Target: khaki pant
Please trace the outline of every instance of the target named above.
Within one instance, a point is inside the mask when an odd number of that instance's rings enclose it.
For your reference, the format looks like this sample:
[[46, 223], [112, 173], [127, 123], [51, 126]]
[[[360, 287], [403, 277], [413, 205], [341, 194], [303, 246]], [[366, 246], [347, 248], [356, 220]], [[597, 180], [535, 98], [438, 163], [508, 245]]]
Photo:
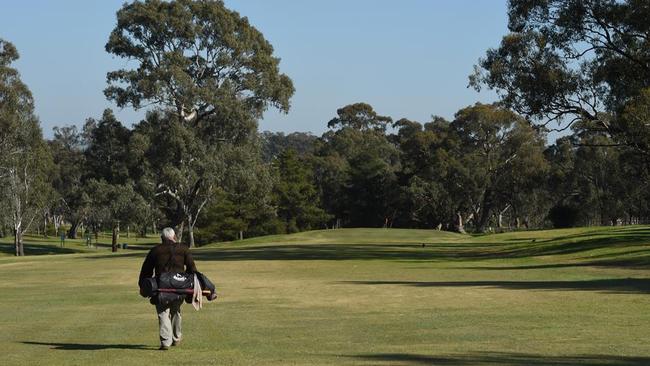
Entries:
[[173, 341], [180, 341], [182, 337], [182, 327], [181, 306], [183, 302], [183, 298], [166, 306], [156, 305], [157, 315], [158, 313], [160, 339], [161, 345], [169, 347]]

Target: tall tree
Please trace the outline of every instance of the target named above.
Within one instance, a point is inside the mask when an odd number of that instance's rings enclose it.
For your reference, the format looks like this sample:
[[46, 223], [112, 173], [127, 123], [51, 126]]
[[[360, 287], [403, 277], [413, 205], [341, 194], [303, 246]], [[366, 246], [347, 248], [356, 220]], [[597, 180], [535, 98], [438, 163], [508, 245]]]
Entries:
[[87, 207], [82, 199], [83, 187], [83, 181], [85, 165], [84, 144], [83, 138], [76, 126], [54, 127], [54, 138], [48, 143], [54, 160], [54, 174], [52, 178], [52, 184], [59, 196], [57, 203], [52, 208], [56, 211], [51, 214], [63, 216], [71, 224], [67, 234], [70, 239], [76, 238], [78, 228], [85, 218]]
[[399, 169], [399, 154], [395, 145], [391, 143], [385, 133], [386, 125], [391, 121], [390, 117], [378, 115], [369, 104], [356, 103], [337, 109], [337, 116], [328, 123], [331, 130], [322, 135], [315, 153], [317, 161], [316, 179], [323, 198], [323, 202], [328, 212], [343, 220], [344, 225], [374, 227], [392, 224], [397, 212], [395, 201], [398, 190], [395, 172]]
[[10, 66], [19, 56], [17, 50], [11, 43], [0, 39], [0, 188], [0, 192], [6, 202], [14, 232], [15, 255], [24, 256], [23, 236], [37, 217], [41, 216], [44, 206], [48, 203], [52, 190], [47, 179], [51, 168], [51, 156], [43, 139], [38, 120], [33, 113], [34, 105], [32, 96], [26, 85], [21, 81], [18, 71]]
[[337, 116], [329, 121], [327, 127], [333, 129], [341, 129], [347, 127], [357, 130], [369, 130], [371, 129], [385, 131], [387, 124], [391, 123], [392, 119], [390, 117], [378, 115], [374, 110], [372, 106], [366, 103], [355, 103], [353, 104], [347, 105], [337, 110]]
[[475, 72], [470, 78], [470, 83], [478, 89], [484, 86], [497, 90], [506, 106], [511, 108], [527, 117], [537, 119], [543, 125], [555, 120], [566, 128], [579, 121], [581, 128], [606, 132], [620, 143], [628, 144], [635, 135], [608, 115], [612, 113], [619, 113], [624, 106], [642, 90], [650, 86], [650, 24], [647, 20], [650, 16], [650, 8], [647, 2], [635, 0], [547, 0], [543, 1], [511, 0], [509, 4], [509, 34], [504, 37], [499, 48], [488, 50], [485, 58], [481, 59]]
[[401, 153], [400, 157], [401, 167], [399, 178], [403, 193], [402, 204], [403, 215], [410, 220], [404, 223], [409, 226], [414, 225], [425, 228], [449, 227], [452, 219], [456, 217], [456, 209], [451, 199], [454, 187], [458, 186], [457, 182], [447, 181], [447, 172], [452, 158], [449, 154], [450, 133], [449, 122], [440, 117], [434, 117], [433, 121], [423, 124], [405, 119], [398, 120], [393, 126], [398, 129], [393, 139], [399, 147]]
[[321, 228], [331, 218], [319, 206], [318, 192], [314, 184], [313, 172], [304, 159], [300, 159], [296, 151], [292, 149], [287, 149], [276, 158], [273, 165], [278, 175], [278, 180], [275, 185], [274, 190], [275, 199], [278, 206], [278, 215], [285, 223], [287, 233]]
[[495, 105], [478, 104], [465, 108], [456, 113], [455, 120], [449, 125], [457, 139], [448, 139], [454, 144], [449, 147], [455, 161], [450, 166], [456, 183], [448, 182], [463, 187], [455, 199], [474, 217], [477, 230], [483, 231], [499, 206], [500, 198], [509, 196], [513, 189], [530, 187], [529, 182], [534, 182], [539, 172], [546, 170], [546, 162], [543, 158], [544, 136], [533, 130], [526, 120], [509, 110]]
[[129, 164], [130, 158], [128, 149], [130, 136], [131, 132], [119, 121], [116, 118], [111, 109], [105, 109], [101, 118], [98, 122], [92, 119], [87, 120], [85, 127], [87, 137], [86, 148], [84, 152], [86, 164], [86, 170], [85, 174], [88, 179], [93, 178], [99, 180], [103, 180], [111, 184], [125, 184], [129, 179]]
[[200, 214], [212, 198], [216, 189], [222, 185], [226, 170], [226, 156], [232, 145], [227, 143], [215, 144], [206, 144], [194, 129], [185, 128], [180, 122], [168, 115], [161, 113], [149, 113], [146, 123], [157, 127], [150, 131], [148, 137], [149, 142], [145, 153], [150, 164], [155, 178], [155, 192], [166, 213], [172, 224], [182, 226], [187, 223], [190, 246], [194, 246], [194, 235], [193, 231]]
[[215, 193], [216, 198], [212, 198], [205, 210], [205, 214], [197, 225], [203, 241], [214, 240], [232, 240], [249, 236], [282, 233], [281, 224], [277, 218], [276, 209], [273, 201], [272, 190], [277, 179], [272, 173], [270, 165], [262, 160], [260, 143], [256, 138], [245, 144], [234, 146], [224, 151], [225, 173], [222, 183]]
[[121, 106], [130, 105], [137, 109], [148, 103], [153, 103], [170, 108], [181, 121], [198, 124], [217, 112], [224, 104], [236, 101], [257, 118], [270, 104], [286, 112], [289, 108], [289, 100], [294, 91], [291, 80], [279, 71], [279, 59], [273, 56], [273, 48], [258, 30], [249, 24], [248, 19], [226, 8], [222, 1], [194, 0], [177, 0], [173, 1], [147, 0], [125, 4], [117, 13], [117, 25], [110, 35], [105, 51], [134, 61], [139, 65], [135, 70], [123, 69], [107, 73], [107, 81], [111, 84], [105, 91], [106, 96]]
[[290, 79], [279, 71], [279, 58], [273, 56], [273, 48], [258, 30], [251, 26], [246, 18], [226, 8], [222, 1], [194, 0], [177, 0], [173, 1], [147, 0], [126, 4], [117, 12], [117, 25], [111, 33], [106, 46], [107, 52], [136, 62], [136, 69], [123, 69], [107, 73], [108, 86], [104, 94], [120, 106], [131, 106], [137, 109], [152, 103], [163, 109], [168, 116], [157, 119], [162, 122], [160, 129], [167, 131], [168, 135], [156, 134], [158, 149], [170, 149], [170, 154], [162, 151], [155, 158], [161, 165], [151, 164], [159, 170], [154, 174], [156, 195], [165, 196], [166, 212], [170, 215], [181, 218], [180, 225], [188, 224], [191, 245], [193, 245], [193, 229], [201, 212], [213, 197], [223, 175], [223, 159], [220, 150], [244, 142], [256, 127], [256, 121], [270, 105], [287, 113], [294, 89]]
[[90, 221], [97, 226], [101, 226], [107, 223], [111, 225], [113, 230], [112, 241], [112, 251], [116, 252], [117, 250], [120, 232], [120, 224], [125, 225], [138, 222], [143, 220], [142, 215], [146, 215], [147, 204], [142, 197], [134, 189], [133, 184], [111, 184], [103, 180], [90, 179], [86, 182], [85, 193], [89, 196], [90, 206], [88, 214]]
[[275, 132], [265, 131], [259, 134], [262, 141], [262, 151], [263, 157], [266, 162], [271, 162], [274, 158], [278, 156], [288, 149], [292, 149], [296, 151], [299, 156], [304, 156], [313, 152], [314, 147], [317, 137], [310, 133], [298, 132], [294, 132], [286, 135], [282, 132]]

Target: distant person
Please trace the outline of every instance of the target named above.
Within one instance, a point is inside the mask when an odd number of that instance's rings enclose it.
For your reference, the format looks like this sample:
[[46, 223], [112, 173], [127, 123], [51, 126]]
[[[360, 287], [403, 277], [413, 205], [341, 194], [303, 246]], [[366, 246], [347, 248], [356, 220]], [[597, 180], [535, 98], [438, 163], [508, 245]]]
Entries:
[[90, 231], [88, 230], [85, 231], [86, 244], [88, 247], [92, 247], [92, 235]]
[[65, 241], [65, 231], [61, 230], [60, 233], [60, 243], [61, 247], [64, 247]]
[[[197, 271], [191, 254], [188, 247], [182, 244], [176, 242], [175, 231], [171, 228], [164, 228], [161, 234], [162, 243], [156, 246], [150, 250], [142, 266], [139, 278], [139, 283], [145, 278], [154, 276], [157, 277], [162, 273], [167, 272], [181, 272], [194, 273]], [[184, 300], [181, 298], [165, 306], [156, 303], [156, 308], [159, 322], [160, 350], [167, 350], [171, 346], [178, 346], [182, 340], [181, 307]]]

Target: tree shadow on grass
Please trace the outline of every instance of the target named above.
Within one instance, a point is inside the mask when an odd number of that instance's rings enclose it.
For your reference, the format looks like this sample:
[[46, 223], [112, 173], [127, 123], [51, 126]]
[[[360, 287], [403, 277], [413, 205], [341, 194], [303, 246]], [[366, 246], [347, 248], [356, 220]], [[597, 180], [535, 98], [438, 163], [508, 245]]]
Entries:
[[559, 291], [594, 291], [615, 294], [650, 294], [650, 279], [634, 278], [628, 278], [624, 279], [607, 279], [576, 281], [448, 281], [444, 282], [402, 281], [347, 281], [337, 282], [341, 284], [374, 285], [399, 285], [415, 287], [476, 287], [495, 288], [515, 290], [536, 290]]
[[550, 241], [546, 241], [530, 243], [526, 242], [508, 246], [503, 252], [508, 257], [523, 257], [551, 255], [573, 254], [597, 249], [617, 247], [630, 247], [647, 246], [650, 242], [650, 235], [642, 234], [637, 234], [631, 235], [625, 234], [621, 234], [616, 236], [600, 236], [581, 239], [578, 237], [570, 237], [557, 238]]
[[[243, 248], [224, 248], [209, 250], [198, 250], [193, 252], [193, 258], [201, 260], [234, 261], [257, 260], [368, 260], [376, 259], [378, 260], [393, 259], [420, 260], [450, 259], [459, 258], [459, 249], [447, 246], [436, 248], [430, 245], [423, 248], [421, 244], [318, 244], [298, 245], [274, 245]], [[474, 253], [465, 253], [469, 256], [479, 255], [478, 250]]]
[[523, 265], [515, 266], [502, 266], [498, 265], [490, 266], [479, 266], [455, 267], [459, 269], [484, 270], [523, 270], [546, 269], [560, 268], [579, 267], [620, 267], [630, 269], [639, 270], [650, 269], [650, 249], [644, 248], [645, 249], [627, 250], [623, 253], [609, 253], [601, 255], [584, 257], [581, 262], [550, 263], [546, 264]]
[[[128, 244], [127, 242], [127, 248], [125, 249], [121, 248], [121, 247], [123, 243], [119, 243], [118, 247], [118, 251], [127, 250], [138, 250], [142, 251], [151, 249], [156, 245], [152, 244]], [[95, 243], [93, 242], [92, 246], [96, 249], [111, 249], [112, 247], [112, 243]]]
[[133, 350], [154, 350], [158, 348], [145, 345], [137, 344], [92, 344], [70, 343], [37, 342], [33, 341], [24, 341], [20, 343], [31, 345], [47, 346], [51, 349], [62, 350], [87, 351], [102, 350], [112, 349]]
[[87, 259], [97, 260], [106, 259], [127, 258], [140, 257], [144, 259], [146, 254], [140, 250], [136, 252], [126, 253], [121, 252], [104, 254], [92, 255], [80, 257], [80, 259], [86, 260]]
[[564, 356], [549, 356], [514, 353], [502, 353], [481, 352], [460, 356], [432, 356], [416, 354], [395, 353], [389, 354], [371, 354], [346, 356], [358, 360], [362, 360], [376, 364], [427, 365], [445, 365], [466, 366], [470, 365], [493, 366], [576, 366], [592, 365], [597, 366], [644, 366], [650, 364], [650, 357], [632, 357], [609, 355], [586, 355]]
[[[649, 246], [648, 242], [645, 237], [627, 237], [623, 238], [598, 238], [566, 243], [522, 243], [518, 244], [486, 243], [468, 245], [464, 244], [453, 245], [445, 244], [440, 245], [428, 243], [415, 244], [321, 244], [303, 245], [299, 244], [285, 245], [274, 245], [238, 248], [224, 248], [194, 251], [193, 256], [200, 260], [234, 261], [255, 260], [367, 260], [376, 259], [380, 260], [463, 261], [490, 259], [519, 258], [554, 255], [571, 254], [609, 247], [622, 247]], [[619, 263], [610, 261], [610, 265], [625, 265], [630, 263], [623, 262]], [[637, 259], [636, 264], [642, 266], [646, 263]]]
[[[80, 253], [80, 251], [71, 248], [61, 247], [56, 245], [38, 244], [32, 244], [24, 243], [23, 248], [26, 255], [39, 255], [62, 254], [69, 254]], [[15, 247], [13, 243], [0, 243], [0, 252], [3, 253], [12, 255], [15, 254]]]

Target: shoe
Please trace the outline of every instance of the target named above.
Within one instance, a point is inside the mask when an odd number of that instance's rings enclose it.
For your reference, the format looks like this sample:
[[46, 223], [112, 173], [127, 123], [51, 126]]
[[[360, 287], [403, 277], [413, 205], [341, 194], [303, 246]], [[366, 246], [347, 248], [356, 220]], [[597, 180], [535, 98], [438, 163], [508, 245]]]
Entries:
[[174, 341], [172, 342], [172, 346], [179, 346], [181, 344], [181, 340], [177, 340], [179, 341]]
[[161, 345], [159, 349], [160, 350], [161, 350], [165, 351], [169, 349], [169, 347], [164, 345]]

